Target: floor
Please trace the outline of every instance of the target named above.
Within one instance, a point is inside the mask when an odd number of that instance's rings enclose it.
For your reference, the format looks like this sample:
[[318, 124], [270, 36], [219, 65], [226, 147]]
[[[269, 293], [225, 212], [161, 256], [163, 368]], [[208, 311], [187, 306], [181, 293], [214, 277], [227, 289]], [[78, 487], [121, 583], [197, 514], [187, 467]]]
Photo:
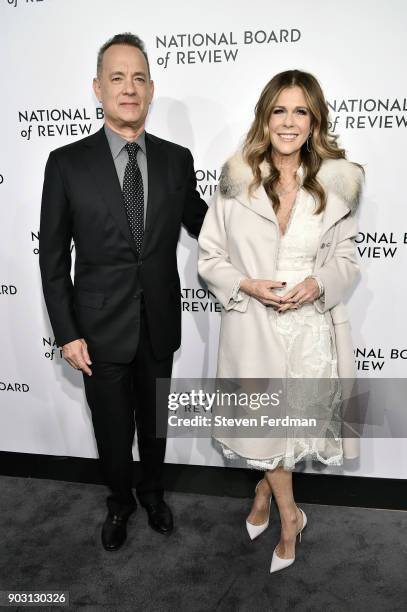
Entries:
[[330, 506], [302, 505], [308, 516], [308, 524], [297, 550], [296, 563], [286, 570], [270, 575], [269, 568], [273, 549], [278, 540], [279, 524], [276, 508], [273, 501], [270, 528], [255, 541], [250, 541], [245, 530], [245, 519], [250, 507], [250, 499], [244, 499], [168, 492], [166, 499], [173, 509], [176, 528], [171, 536], [159, 535], [148, 526], [146, 512], [140, 506], [129, 522], [128, 538], [122, 549], [113, 553], [105, 552], [100, 543], [100, 528], [105, 516], [105, 487], [48, 480], [0, 477], [0, 542], [0, 590], [69, 590], [70, 606], [63, 608], [40, 607], [34, 608], [19, 607], [14, 609], [66, 610], [124, 612], [227, 612], [350, 612], [395, 612], [407, 610], [407, 512]]

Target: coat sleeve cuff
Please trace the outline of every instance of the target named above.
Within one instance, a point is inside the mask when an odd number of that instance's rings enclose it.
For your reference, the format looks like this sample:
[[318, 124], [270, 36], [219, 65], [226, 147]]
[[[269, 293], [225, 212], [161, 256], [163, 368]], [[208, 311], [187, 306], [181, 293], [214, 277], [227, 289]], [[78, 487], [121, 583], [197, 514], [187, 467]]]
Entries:
[[236, 280], [232, 288], [232, 289], [228, 304], [225, 306], [225, 310], [230, 310], [234, 309], [240, 312], [245, 312], [250, 298], [251, 297], [240, 290], [240, 282], [244, 279], [244, 275]]

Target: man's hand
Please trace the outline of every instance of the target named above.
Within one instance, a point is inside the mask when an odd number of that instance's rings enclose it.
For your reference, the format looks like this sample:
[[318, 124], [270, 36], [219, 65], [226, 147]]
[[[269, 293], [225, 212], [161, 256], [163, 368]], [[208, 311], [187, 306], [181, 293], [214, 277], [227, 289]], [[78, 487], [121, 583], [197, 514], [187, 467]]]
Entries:
[[287, 284], [281, 281], [277, 281], [256, 279], [249, 279], [245, 278], [240, 283], [240, 290], [261, 302], [263, 305], [279, 307], [282, 299], [282, 297], [272, 292], [273, 288], [282, 288]]
[[307, 277], [300, 283], [296, 285], [281, 298], [282, 303], [277, 312], [283, 312], [290, 309], [296, 309], [306, 302], [311, 303], [319, 297], [320, 291], [317, 281], [311, 277]]
[[62, 349], [64, 358], [73, 368], [81, 370], [85, 373], [90, 376], [92, 375], [92, 371], [88, 366], [92, 364], [90, 359], [85, 340], [83, 339], [78, 339], [63, 345]]

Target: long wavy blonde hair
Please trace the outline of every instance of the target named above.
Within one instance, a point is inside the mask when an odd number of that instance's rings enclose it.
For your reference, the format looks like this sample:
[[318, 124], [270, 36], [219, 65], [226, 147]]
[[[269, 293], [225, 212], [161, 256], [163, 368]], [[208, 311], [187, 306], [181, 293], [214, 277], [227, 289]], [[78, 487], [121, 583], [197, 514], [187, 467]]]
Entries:
[[[304, 94], [311, 117], [311, 135], [309, 141], [302, 146], [300, 156], [304, 171], [303, 188], [313, 195], [318, 205], [315, 214], [320, 213], [326, 207], [326, 193], [316, 177], [323, 159], [342, 159], [346, 158], [344, 149], [340, 148], [337, 143], [338, 136], [328, 132], [328, 109], [323, 92], [317, 80], [312, 74], [298, 70], [288, 70], [275, 75], [265, 86], [255, 107], [255, 117], [244, 142], [243, 151], [243, 156], [251, 168], [254, 178], [250, 186], [250, 194], [262, 183], [268, 196], [272, 200], [273, 207], [276, 213], [280, 205], [280, 201], [276, 191], [276, 186], [280, 176], [279, 171], [273, 162], [269, 128], [269, 120], [273, 109], [280, 94], [284, 89], [296, 86], [300, 87]], [[263, 180], [261, 175], [260, 164], [265, 160], [269, 163], [271, 173]]]

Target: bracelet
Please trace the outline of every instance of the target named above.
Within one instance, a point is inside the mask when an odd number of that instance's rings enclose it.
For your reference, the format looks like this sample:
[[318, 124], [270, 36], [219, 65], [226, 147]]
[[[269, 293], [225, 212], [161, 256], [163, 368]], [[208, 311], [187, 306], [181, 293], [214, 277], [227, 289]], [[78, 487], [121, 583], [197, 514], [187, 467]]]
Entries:
[[312, 278], [317, 282], [319, 289], [319, 294], [318, 298], [320, 298], [324, 293], [324, 286], [318, 276], [314, 275], [311, 275], [306, 278]]

